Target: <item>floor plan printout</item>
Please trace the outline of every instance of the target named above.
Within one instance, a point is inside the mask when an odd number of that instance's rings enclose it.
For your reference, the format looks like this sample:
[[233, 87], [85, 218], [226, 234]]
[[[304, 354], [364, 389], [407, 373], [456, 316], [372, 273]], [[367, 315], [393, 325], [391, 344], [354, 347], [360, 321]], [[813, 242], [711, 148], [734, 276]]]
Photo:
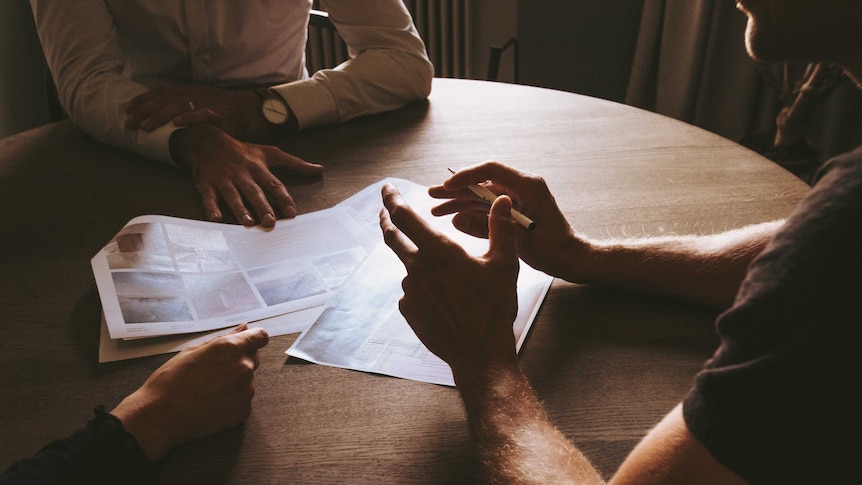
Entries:
[[[394, 253], [381, 241], [354, 273], [336, 292], [319, 318], [294, 343], [285, 353], [315, 363], [450, 386], [454, 385], [452, 374], [446, 363], [428, 351], [416, 336], [398, 310], [398, 301], [402, 295], [401, 282], [406, 273], [403, 265]], [[430, 215], [430, 209], [436, 202], [427, 195], [427, 188], [400, 179], [387, 179], [364, 190], [343, 203], [364, 215], [363, 219], [377, 224], [380, 207], [380, 186], [386, 182], [392, 183], [419, 214], [425, 215], [429, 224], [461, 243], [471, 254], [483, 254], [487, 249], [487, 241], [470, 237], [456, 230], [451, 224], [451, 217], [436, 218]], [[517, 347], [521, 347], [538, 310], [552, 282], [552, 278], [522, 263], [518, 281], [519, 311], [513, 326]]]
[[350, 207], [336, 207], [286, 220], [279, 220], [275, 228], [248, 227], [150, 215], [133, 218], [91, 261], [110, 339], [124, 339], [197, 332], [227, 327], [321, 306], [354, 271], [379, 241], [379, 229], [375, 233]]

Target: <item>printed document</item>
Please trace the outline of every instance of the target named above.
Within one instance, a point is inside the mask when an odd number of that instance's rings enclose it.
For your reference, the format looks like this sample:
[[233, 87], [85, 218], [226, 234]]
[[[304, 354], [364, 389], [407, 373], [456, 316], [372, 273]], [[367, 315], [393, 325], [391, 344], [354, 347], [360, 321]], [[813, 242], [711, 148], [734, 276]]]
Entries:
[[278, 222], [275, 228], [249, 227], [150, 215], [133, 218], [91, 261], [104, 312], [107, 328], [111, 339], [148, 337], [214, 330], [324, 305], [334, 290], [348, 278], [379, 241], [379, 237], [348, 208], [337, 207]]
[[[454, 381], [448, 365], [425, 348], [398, 310], [398, 302], [402, 294], [401, 281], [406, 274], [403, 264], [382, 241], [347, 281], [340, 287], [319, 318], [294, 343], [285, 353], [315, 363], [444, 385], [453, 386]], [[487, 241], [463, 234], [451, 225], [451, 217], [438, 218], [430, 215], [430, 209], [436, 202], [427, 195], [427, 188], [403, 180], [389, 179], [369, 187], [346, 202], [363, 214], [370, 213], [361, 201], [376, 199], [373, 220], [377, 224], [380, 207], [380, 189], [384, 182], [389, 182], [399, 189], [407, 202], [434, 227], [460, 243], [472, 254], [483, 254], [487, 249]], [[519, 351], [537, 312], [552, 282], [552, 277], [535, 270], [522, 262], [518, 280], [519, 311], [513, 326], [517, 348]]]
[[[279, 221], [273, 230], [152, 215], [132, 218], [91, 261], [103, 309], [99, 362], [105, 362], [176, 351], [230, 331], [233, 326], [244, 322], [267, 329], [272, 335], [303, 332], [285, 353], [309, 362], [450, 386], [455, 385], [449, 367], [425, 348], [397, 309], [405, 267], [382, 240], [379, 224], [382, 184], [391, 182], [430, 225], [458, 242], [472, 255], [485, 253], [488, 241], [463, 234], [452, 227], [450, 217], [432, 217], [429, 210], [436, 202], [427, 195], [427, 188], [403, 179], [388, 178], [371, 185], [332, 208]], [[521, 347], [551, 283], [552, 278], [521, 263], [518, 281], [518, 314], [513, 326], [518, 351]]]

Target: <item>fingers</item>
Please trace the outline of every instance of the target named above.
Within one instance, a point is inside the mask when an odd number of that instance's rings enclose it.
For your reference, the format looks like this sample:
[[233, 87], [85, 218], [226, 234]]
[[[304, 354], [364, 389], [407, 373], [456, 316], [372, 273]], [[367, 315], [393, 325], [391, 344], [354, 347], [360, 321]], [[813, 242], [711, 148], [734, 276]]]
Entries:
[[487, 162], [463, 169], [458, 171], [443, 183], [443, 187], [449, 191], [461, 189], [471, 184], [478, 184], [492, 179], [497, 184], [507, 187], [517, 187], [523, 184], [525, 180], [531, 178], [530, 175], [519, 171], [513, 168], [497, 162]]
[[432, 208], [431, 213], [435, 216], [441, 216], [458, 213], [468, 212], [475, 212], [480, 213], [486, 217], [489, 210], [489, 206], [487, 202], [479, 199], [475, 195], [469, 199], [458, 198], [450, 199]]
[[[479, 185], [494, 194], [509, 195], [517, 198], [519, 203], [524, 204], [524, 196], [532, 192], [529, 188], [531, 184], [535, 184], [537, 178], [496, 162], [487, 162], [456, 172], [441, 185], [429, 187], [429, 195], [435, 198], [449, 200], [431, 209], [434, 216], [473, 211], [477, 212], [488, 211], [488, 198], [477, 195], [470, 186]], [[472, 234], [476, 230], [467, 232]]]
[[220, 118], [217, 113], [209, 109], [202, 109], [198, 106], [195, 105], [196, 109], [194, 110], [189, 109], [180, 113], [180, 114], [173, 116], [171, 120], [177, 127], [183, 127], [194, 124], [201, 123], [210, 123], [221, 127]]
[[322, 165], [310, 163], [300, 158], [280, 150], [279, 149], [277, 154], [268, 161], [268, 167], [278, 166], [286, 168], [300, 176], [313, 177], [321, 175], [324, 168]]
[[258, 220], [263, 227], [273, 227], [277, 219], [275, 207], [286, 217], [291, 218], [297, 214], [296, 203], [280, 179], [273, 174], [272, 167], [284, 167], [299, 175], [308, 176], [319, 176], [324, 169], [321, 165], [309, 163], [299, 158], [286, 153], [277, 147], [243, 142], [216, 126], [204, 123], [191, 126], [177, 131], [171, 143], [173, 157], [186, 161], [190, 167], [208, 219], [212, 221], [220, 221], [222, 217], [219, 207], [219, 200], [223, 201], [240, 224], [252, 227]]
[[219, 190], [224, 201], [236, 218], [239, 223], [245, 226], [251, 226], [255, 225], [255, 220], [251, 215], [250, 211], [246, 207], [240, 192], [232, 183], [228, 182], [221, 186]]
[[[231, 184], [226, 184], [220, 189], [221, 197], [239, 223], [245, 226], [254, 226], [259, 221], [262, 227], [269, 228], [274, 227], [277, 221], [275, 212], [266, 196], [257, 185], [248, 185], [244, 187], [244, 193]], [[224, 219], [219, 207], [217, 191], [210, 186], [198, 187], [202, 195], [202, 201], [207, 218], [210, 222], [219, 222]], [[279, 204], [279, 208], [285, 217], [291, 218], [296, 216], [296, 209], [293, 200], [285, 191], [287, 200], [282, 200]], [[251, 212], [246, 204], [252, 207]], [[257, 217], [252, 215], [252, 210]]]
[[223, 218], [218, 202], [218, 197], [211, 186], [199, 186], [198, 190], [202, 198], [202, 202], [207, 218], [211, 222], [220, 222]]
[[236, 333], [230, 334], [232, 338], [236, 341], [237, 345], [247, 352], [254, 352], [266, 346], [269, 341], [269, 336], [265, 329], [258, 327], [247, 328], [246, 329]]
[[156, 88], [134, 97], [127, 105], [125, 109], [126, 113], [130, 113], [140, 108], [152, 100], [162, 95], [164, 88]]
[[457, 189], [448, 189], [443, 185], [430, 186], [428, 192], [432, 198], [444, 199], [453, 198], [457, 197], [462, 198], [472, 198], [476, 197], [475, 194], [464, 186]]
[[270, 203], [269, 196], [273, 199], [283, 215], [289, 218], [295, 217], [296, 213], [295, 202], [284, 186], [274, 175], [265, 170], [251, 176], [242, 178], [236, 182], [232, 180], [223, 180], [218, 188], [200, 181], [197, 185], [208, 220], [213, 221], [221, 221], [222, 217], [218, 201], [220, 197], [230, 209], [237, 221], [246, 226], [252, 226], [256, 224], [252, 211], [256, 215], [258, 220], [263, 227], [274, 227], [277, 220], [275, 211]]
[[[297, 210], [295, 201], [281, 182], [276, 177], [272, 176], [263, 186], [271, 199], [275, 201], [275, 203], [283, 215], [288, 218], [292, 218], [296, 216]], [[266, 227], [271, 227], [262, 220], [261, 223]], [[274, 226], [275, 220], [274, 215], [270, 214], [273, 218], [272, 223]]]
[[396, 189], [387, 183], [382, 189], [383, 201], [392, 222], [400, 231], [407, 238], [420, 250], [426, 251], [434, 255], [439, 255], [447, 251], [449, 247], [461, 247], [453, 244], [447, 244], [448, 238], [431, 228], [425, 220], [417, 214], [404, 200]]
[[489, 242], [488, 257], [492, 259], [500, 259], [504, 261], [513, 261], [517, 259], [517, 242], [514, 224], [511, 214], [512, 206], [512, 200], [507, 196], [499, 196], [492, 205], [489, 215], [488, 224], [488, 232]]
[[250, 352], [255, 351], [266, 346], [269, 340], [269, 336], [266, 330], [261, 327], [249, 327], [247, 323], [242, 323], [234, 328], [228, 333], [210, 340], [206, 343], [216, 342], [220, 339], [226, 340], [231, 342], [245, 352]]
[[154, 89], [133, 98], [125, 107], [126, 116], [125, 127], [131, 129], [141, 129], [145, 131], [151, 131], [171, 121], [178, 126], [187, 126], [198, 123], [211, 123], [218, 126], [223, 126], [224, 117], [229, 115], [230, 111], [225, 107], [230, 105], [224, 101], [228, 92], [211, 86], [189, 85], [166, 86]]
[[126, 128], [135, 129], [139, 128], [145, 131], [149, 132], [172, 121], [176, 117], [187, 114], [194, 115], [193, 119], [208, 119], [206, 110], [199, 110], [186, 96], [168, 96], [155, 98], [132, 110], [127, 112], [125, 123]]
[[[275, 203], [286, 217], [291, 218], [296, 215], [296, 203], [280, 180], [268, 171], [260, 176], [259, 183], [266, 193]], [[292, 172], [302, 176], [311, 177], [317, 177], [321, 175], [324, 168], [322, 165], [310, 163], [274, 147], [274, 154], [267, 158], [268, 167], [283, 167], [288, 169]]]
[[[274, 226], [277, 220], [274, 210], [266, 194], [261, 186], [266, 186], [284, 216], [289, 218], [296, 217], [296, 207], [294, 201], [280, 181], [270, 174], [260, 184], [252, 179], [238, 182], [240, 189], [230, 180], [224, 180], [218, 188], [200, 181], [197, 186], [208, 220], [215, 222], [221, 221], [223, 217], [219, 207], [219, 197], [223, 200], [239, 223], [245, 226], [252, 226], [256, 224], [255, 216], [251, 215], [253, 211], [261, 225], [268, 228]], [[247, 206], [251, 206], [251, 212]]]
[[[285, 198], [286, 202], [281, 208], [286, 217], [294, 217], [296, 213], [295, 204], [284, 186], [273, 176], [267, 172], [266, 174], [253, 174], [255, 179], [243, 182], [240, 188], [244, 200], [248, 202], [263, 227], [273, 227], [276, 222], [275, 213], [263, 189], [265, 187], [278, 190], [278, 196]], [[243, 205], [239, 210], [243, 218], [240, 222], [244, 225], [254, 225], [255, 221], [247, 212], [241, 198], [238, 202]]]
[[391, 221], [388, 210], [384, 208], [379, 212], [380, 225], [385, 243], [405, 265], [411, 264], [414, 258], [417, 248]]
[[431, 209], [432, 216], [441, 216], [455, 214], [452, 221], [453, 226], [460, 231], [469, 235], [479, 238], [488, 238], [488, 218], [489, 208], [488, 203], [466, 189], [452, 192], [446, 191], [442, 186], [438, 186], [439, 190], [434, 193], [440, 198], [455, 197], [439, 204]]
[[260, 357], [259, 350], [267, 345], [269, 341], [269, 335], [263, 328], [257, 327], [255, 328], [247, 329], [235, 334], [235, 338], [239, 338], [238, 344], [248, 355], [252, 362], [252, 370], [257, 370], [260, 366]]
[[382, 189], [382, 195], [384, 202], [384, 208], [380, 210], [379, 219], [384, 241], [387, 245], [405, 265], [411, 262], [417, 249], [410, 239], [405, 236], [392, 221], [390, 215], [390, 208], [394, 206], [393, 198], [400, 198], [400, 192], [389, 184], [385, 184]]
[[212, 344], [220, 341], [228, 344], [239, 351], [242, 355], [242, 359], [248, 358], [252, 364], [251, 369], [256, 370], [260, 365], [260, 361], [259, 350], [267, 345], [269, 341], [269, 336], [265, 329], [259, 327], [249, 328], [247, 323], [243, 323], [235, 328], [229, 333], [210, 341]]
[[455, 228], [464, 233], [478, 238], [485, 239], [489, 238], [488, 225], [488, 214], [483, 211], [481, 212], [460, 212], [453, 217], [452, 223]]
[[[490, 212], [487, 212], [487, 207], [478, 202], [451, 200], [432, 209], [432, 214], [437, 216], [455, 213], [452, 222], [453, 226], [460, 231], [477, 238], [495, 238], [490, 241], [489, 254], [503, 249], [505, 253], [517, 250], [513, 220], [511, 214], [512, 202], [508, 196], [500, 196], [491, 207]], [[503, 242], [511, 243], [511, 247], [499, 245]], [[493, 229], [497, 231], [496, 236], [492, 233]]]

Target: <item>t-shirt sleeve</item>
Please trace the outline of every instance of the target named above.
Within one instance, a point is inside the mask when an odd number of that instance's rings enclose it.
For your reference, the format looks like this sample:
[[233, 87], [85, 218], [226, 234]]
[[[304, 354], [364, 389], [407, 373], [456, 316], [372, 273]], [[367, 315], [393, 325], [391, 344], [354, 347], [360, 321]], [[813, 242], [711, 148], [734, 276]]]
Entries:
[[752, 483], [844, 483], [853, 470], [854, 447], [846, 445], [846, 429], [859, 430], [859, 401], [855, 387], [860, 363], [855, 356], [855, 329], [862, 321], [862, 202], [862, 149], [831, 161], [820, 174], [818, 182], [761, 255], [754, 260], [732, 308], [719, 317], [716, 325], [722, 344], [696, 377], [695, 385], [683, 402], [684, 416], [689, 429], [721, 463]]
[[103, 407], [96, 408], [96, 416], [84, 427], [66, 438], [55, 441], [47, 445], [34, 456], [15, 463], [0, 477], [0, 485], [24, 484], [128, 484], [132, 485], [156, 483], [156, 478], [153, 466], [149, 461], [134, 437], [124, 429], [121, 422], [115, 417], [105, 412]]

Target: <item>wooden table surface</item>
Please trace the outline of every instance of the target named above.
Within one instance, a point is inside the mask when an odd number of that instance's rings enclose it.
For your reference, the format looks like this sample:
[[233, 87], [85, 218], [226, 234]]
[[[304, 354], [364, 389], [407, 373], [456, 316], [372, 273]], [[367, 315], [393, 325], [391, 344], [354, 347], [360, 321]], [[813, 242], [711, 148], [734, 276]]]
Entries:
[[[447, 167], [460, 168], [492, 158], [545, 177], [574, 228], [593, 238], [710, 233], [787, 216], [808, 186], [769, 161], [727, 140], [674, 120], [614, 103], [546, 89], [478, 81], [435, 79], [430, 99], [393, 112], [298, 134], [284, 142], [283, 149], [326, 167], [322, 180], [284, 178], [302, 213], [327, 208], [388, 175], [430, 186], [447, 178]], [[144, 213], [203, 219], [203, 209], [186, 172], [99, 144], [64, 121], [0, 140], [0, 424], [0, 465], [2, 469], [84, 424], [96, 404], [112, 406], [139, 386], [169, 354], [98, 365], [97, 354], [101, 307], [89, 261], [129, 219]], [[262, 352], [253, 413], [244, 426], [176, 449], [159, 465], [163, 483], [470, 483], [474, 465], [462, 407], [456, 389], [306, 363], [283, 355], [295, 335], [276, 336]], [[715, 348], [714, 311], [676, 302], [555, 280], [521, 353], [522, 364], [554, 422], [607, 475], [611, 474], [639, 439], [686, 393], [695, 372]]]

